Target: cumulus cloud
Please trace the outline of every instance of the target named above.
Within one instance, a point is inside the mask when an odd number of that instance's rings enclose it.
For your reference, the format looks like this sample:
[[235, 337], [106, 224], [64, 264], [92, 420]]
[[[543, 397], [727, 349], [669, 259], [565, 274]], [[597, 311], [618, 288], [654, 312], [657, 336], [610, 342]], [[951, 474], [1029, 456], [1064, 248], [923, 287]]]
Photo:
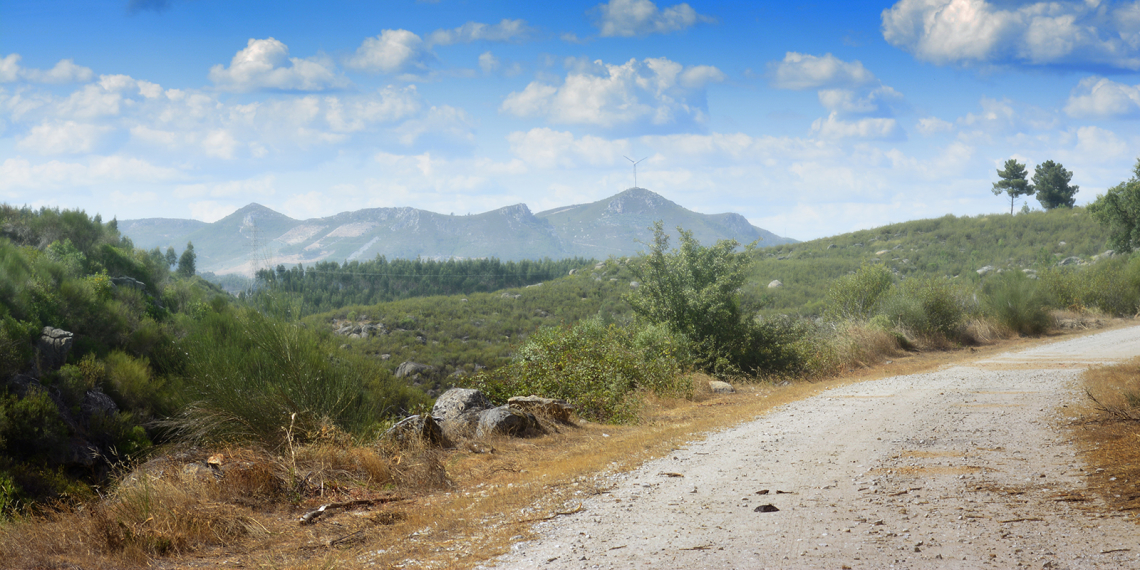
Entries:
[[137, 158], [114, 155], [115, 156], [95, 156], [84, 162], [63, 162], [55, 159], [45, 163], [34, 164], [23, 158], [12, 158], [0, 163], [0, 189], [15, 188], [30, 188], [34, 189], [85, 186], [102, 183], [115, 182], [137, 182], [152, 183], [165, 182], [182, 178], [182, 174], [175, 169], [158, 166]]
[[93, 76], [92, 70], [86, 67], [76, 65], [72, 59], [61, 59], [51, 70], [44, 70], [29, 68], [25, 68], [20, 65], [21, 58], [20, 54], [10, 54], [0, 59], [0, 83], [11, 82], [22, 80], [33, 83], [62, 84], [90, 81]]
[[427, 36], [427, 45], [450, 45], [458, 43], [471, 43], [475, 41], [508, 42], [524, 40], [533, 35], [535, 30], [526, 24], [525, 20], [517, 19], [503, 19], [500, 23], [491, 25], [475, 22], [468, 22], [457, 28], [436, 30]]
[[858, 61], [846, 62], [827, 52], [823, 57], [788, 51], [782, 61], [769, 63], [768, 67], [772, 85], [777, 88], [798, 90], [831, 87], [853, 87], [875, 82], [875, 76]]
[[811, 130], [813, 134], [823, 139], [864, 139], [895, 140], [904, 139], [905, 135], [894, 118], [866, 118], [854, 121], [846, 121], [839, 118], [838, 113], [833, 111], [826, 119], [820, 118], [813, 122]]
[[235, 54], [228, 68], [220, 64], [211, 67], [208, 78], [221, 89], [240, 92], [246, 92], [262, 89], [316, 91], [349, 85], [347, 80], [335, 72], [332, 62], [326, 58], [305, 59], [288, 57], [288, 47], [283, 43], [271, 37], [266, 39], [249, 39], [246, 47]]
[[530, 83], [522, 92], [513, 92], [506, 97], [499, 110], [520, 117], [542, 117], [554, 123], [591, 125], [610, 128], [637, 124], [662, 128], [682, 128], [696, 124], [703, 124], [707, 119], [704, 89], [710, 83], [724, 81], [725, 75], [716, 68], [709, 66], [686, 67], [665, 58], [649, 58], [640, 61], [633, 59], [621, 65], [606, 64], [599, 60], [592, 62], [572, 60], [567, 63], [572, 69], [561, 85], [556, 86], [537, 81]]
[[1140, 117], [1140, 85], [1131, 86], [1100, 77], [1088, 77], [1081, 80], [1073, 90], [1065, 107], [1065, 111], [1069, 116], [1077, 118], [1131, 118]]
[[983, 0], [901, 0], [881, 14], [883, 37], [890, 43], [913, 54], [919, 59], [937, 64], [954, 64], [965, 65], [986, 63], [1032, 65], [1101, 66], [1132, 70], [1140, 69], [1140, 4], [1127, 2], [1111, 5], [1097, 1], [1069, 1], [1035, 2], [1012, 6], [1005, 2], [993, 3]]
[[939, 133], [952, 131], [954, 127], [953, 123], [934, 117], [926, 117], [920, 119], [916, 125], [916, 129], [922, 134], [926, 136], [930, 136]]
[[558, 131], [547, 128], [536, 128], [526, 132], [513, 132], [508, 135], [511, 151], [529, 166], [542, 169], [561, 168], [574, 168], [580, 165], [607, 166], [616, 164], [616, 160], [624, 160], [621, 156], [630, 154], [630, 146], [627, 140], [611, 140], [589, 135], [577, 139], [572, 132]]
[[95, 150], [101, 138], [112, 129], [108, 127], [90, 124], [82, 124], [71, 121], [41, 124], [32, 128], [28, 134], [17, 143], [17, 149], [30, 151], [45, 155], [90, 153]]
[[848, 115], [870, 115], [887, 113], [892, 106], [901, 102], [903, 98], [902, 94], [888, 86], [883, 85], [863, 93], [848, 89], [826, 89], [818, 91], [818, 97], [821, 104], [830, 111]]
[[980, 101], [981, 111], [977, 113], [970, 112], [957, 120], [958, 126], [964, 129], [971, 129], [982, 135], [1013, 135], [1027, 131], [1041, 131], [1055, 128], [1061, 123], [1054, 112], [1036, 107], [1017, 103], [1007, 98], [997, 99], [982, 97]]
[[600, 31], [601, 37], [632, 37], [658, 33], [664, 34], [687, 29], [699, 23], [713, 23], [715, 19], [698, 13], [685, 2], [660, 10], [655, 3], [649, 0], [610, 0], [610, 2], [596, 6], [594, 10], [597, 14], [595, 25]]
[[386, 29], [379, 36], [366, 38], [351, 57], [345, 63], [348, 67], [362, 71], [388, 73], [397, 73], [425, 69], [432, 58], [425, 45], [424, 40], [414, 33], [403, 29]]

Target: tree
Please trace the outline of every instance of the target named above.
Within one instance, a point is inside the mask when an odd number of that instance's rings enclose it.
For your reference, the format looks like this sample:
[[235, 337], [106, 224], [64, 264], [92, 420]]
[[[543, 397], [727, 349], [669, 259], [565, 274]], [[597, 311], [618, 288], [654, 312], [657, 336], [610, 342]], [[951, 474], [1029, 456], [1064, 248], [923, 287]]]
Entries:
[[1078, 186], [1069, 184], [1073, 175], [1072, 171], [1068, 171], [1060, 164], [1049, 160], [1036, 166], [1032, 180], [1037, 192], [1037, 197], [1044, 209], [1049, 210], [1059, 207], [1072, 208], [1075, 203], [1075, 194], [1079, 190]]
[[168, 245], [165, 255], [165, 260], [169, 268], [174, 267], [178, 261], [178, 257], [173, 247]]
[[186, 249], [183, 252], [178, 261], [177, 273], [184, 277], [192, 277], [196, 272], [196, 256], [192, 243], [188, 241]]
[[1128, 253], [1140, 245], [1140, 159], [1138, 159], [1133, 171], [1132, 178], [1107, 190], [1105, 194], [1098, 196], [1088, 209], [1097, 220], [1109, 229], [1109, 243], [1117, 252]]
[[1010, 159], [1005, 162], [1004, 169], [996, 171], [1001, 179], [994, 183], [992, 191], [995, 195], [1008, 194], [1011, 201], [1010, 212], [1012, 216], [1015, 202], [1019, 196], [1032, 196], [1036, 190], [1027, 180], [1027, 172], [1024, 164], [1019, 163], [1014, 159]]

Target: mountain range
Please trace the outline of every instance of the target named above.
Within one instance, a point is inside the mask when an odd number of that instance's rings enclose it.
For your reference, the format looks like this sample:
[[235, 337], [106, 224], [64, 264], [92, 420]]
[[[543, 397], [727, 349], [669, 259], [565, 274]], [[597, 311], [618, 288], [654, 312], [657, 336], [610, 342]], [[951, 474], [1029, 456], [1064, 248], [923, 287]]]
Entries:
[[252, 274], [257, 268], [279, 265], [311, 264], [315, 262], [364, 260], [376, 257], [442, 259], [496, 257], [503, 260], [580, 257], [603, 259], [609, 256], [635, 255], [652, 240], [651, 224], [660, 219], [675, 240], [677, 226], [692, 232], [703, 245], [722, 239], [735, 239], [743, 244], [758, 240], [761, 247], [796, 242], [752, 225], [742, 215], [731, 213], [709, 215], [693, 212], [647, 189], [635, 187], [600, 201], [532, 213], [525, 204], [518, 204], [475, 215], [453, 216], [405, 207], [364, 209], [322, 218], [295, 220], [254, 202], [213, 223], [182, 219], [154, 218], [118, 221], [118, 229], [144, 249], [173, 247], [179, 252], [191, 241], [194, 245], [199, 272]]

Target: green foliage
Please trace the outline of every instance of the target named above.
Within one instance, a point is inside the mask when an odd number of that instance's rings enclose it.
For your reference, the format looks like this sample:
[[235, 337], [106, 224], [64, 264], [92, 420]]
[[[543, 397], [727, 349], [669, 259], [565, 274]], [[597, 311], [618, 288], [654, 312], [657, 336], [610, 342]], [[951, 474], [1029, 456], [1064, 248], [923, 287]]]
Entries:
[[1131, 253], [1140, 243], [1140, 159], [1138, 159], [1131, 178], [1107, 190], [1105, 194], [1098, 196], [1088, 209], [1098, 221], [1108, 229], [1110, 244], [1117, 252]]
[[982, 288], [983, 309], [986, 314], [1010, 329], [1024, 335], [1040, 335], [1047, 331], [1052, 322], [1049, 312], [1049, 300], [1044, 288], [1039, 281], [1028, 278], [1023, 272], [1007, 271], [987, 279]]
[[938, 278], [913, 278], [902, 282], [884, 302], [883, 311], [889, 321], [905, 332], [930, 339], [943, 338], [950, 341], [959, 340], [962, 325], [967, 314], [964, 291], [946, 279]]
[[351, 433], [362, 433], [385, 413], [398, 413], [409, 409], [424, 399], [415, 391], [399, 385], [357, 357], [337, 351], [328, 338], [296, 323], [275, 319], [252, 309], [235, 310], [224, 307], [219, 311], [209, 311], [182, 343], [190, 356], [184, 390], [187, 406], [184, 414], [167, 424], [184, 437], [197, 440], [230, 441], [252, 441], [274, 447], [284, 441], [285, 431], [295, 413], [297, 434], [315, 434], [322, 425], [335, 425]]
[[574, 404], [579, 415], [594, 421], [620, 423], [636, 421], [640, 406], [640, 393], [650, 391], [664, 396], [681, 397], [691, 396], [691, 383], [684, 377], [670, 347], [679, 343], [664, 338], [661, 330], [647, 332], [639, 346], [633, 339], [640, 336], [637, 331], [605, 324], [598, 317], [580, 321], [571, 326], [546, 328], [535, 333], [519, 348], [510, 364], [495, 371], [480, 373], [471, 382], [494, 401], [501, 402], [514, 395], [531, 394], [564, 399]]
[[188, 242], [185, 249], [179, 258], [177, 268], [177, 273], [181, 276], [187, 278], [194, 276], [196, 272], [196, 256], [192, 243]]
[[0, 398], [0, 413], [6, 418], [4, 431], [0, 434], [4, 447], [4, 455], [20, 461], [58, 461], [67, 453], [66, 446], [68, 430], [61, 417], [58, 409], [46, 390], [33, 388], [22, 398], [18, 399], [10, 395]]
[[594, 260], [574, 259], [506, 262], [495, 259], [475, 259], [438, 261], [418, 259], [389, 259], [379, 256], [371, 261], [340, 264], [333, 262], [319, 262], [308, 268], [299, 265], [288, 270], [281, 264], [274, 270], [265, 269], [257, 272], [257, 280], [265, 293], [277, 295], [289, 294], [300, 298], [303, 314], [326, 312], [354, 305], [366, 305], [419, 297], [487, 292], [530, 285], [567, 275], [570, 271], [592, 265]]
[[1033, 185], [1028, 182], [1026, 169], [1024, 164], [1019, 163], [1014, 159], [1009, 159], [1004, 163], [1004, 168], [997, 171], [1000, 181], [993, 183], [992, 191], [996, 195], [1007, 194], [1011, 199], [1010, 214], [1012, 215], [1015, 202], [1019, 196], [1032, 196], [1035, 190]]
[[163, 258], [169, 269], [170, 268], [174, 268], [177, 264], [178, 258], [177, 254], [172, 246], [168, 246]]
[[1071, 208], [1075, 205], [1075, 194], [1080, 190], [1078, 186], [1069, 184], [1074, 173], [1065, 169], [1062, 165], [1051, 160], [1047, 161], [1036, 166], [1033, 178], [1033, 184], [1036, 188], [1036, 195], [1043, 208], [1049, 210], [1060, 207]]
[[832, 320], [849, 320], [866, 321], [876, 314], [885, 295], [890, 290], [893, 279], [892, 273], [883, 265], [865, 264], [852, 274], [837, 278], [827, 293], [826, 301], [827, 307], [827, 317]]

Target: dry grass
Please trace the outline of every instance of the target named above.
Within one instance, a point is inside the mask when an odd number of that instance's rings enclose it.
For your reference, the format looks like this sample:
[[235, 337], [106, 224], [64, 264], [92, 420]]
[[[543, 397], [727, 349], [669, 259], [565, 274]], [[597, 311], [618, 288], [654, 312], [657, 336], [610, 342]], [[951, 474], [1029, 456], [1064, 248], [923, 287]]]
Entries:
[[1140, 357], [1128, 363], [1089, 370], [1084, 375], [1085, 387], [1091, 398], [1072, 426], [1088, 464], [1088, 488], [1102, 497], [1111, 510], [1140, 512]]
[[[646, 397], [639, 426], [615, 426], [590, 423], [562, 427], [548, 435], [529, 439], [495, 439], [447, 450], [357, 445], [338, 437], [320, 438], [318, 443], [274, 453], [240, 448], [172, 451], [126, 475], [119, 487], [98, 503], [26, 520], [0, 529], [0, 546], [5, 565], [17, 568], [197, 568], [225, 566], [287, 568], [471, 568], [508, 550], [511, 544], [531, 536], [533, 522], [574, 509], [582, 498], [608, 490], [610, 474], [628, 470], [707, 434], [755, 418], [775, 406], [806, 398], [833, 387], [880, 377], [921, 372], [1027, 345], [1032, 341], [1015, 338], [990, 346], [951, 352], [905, 353], [870, 330], [848, 348], [844, 375], [816, 382], [742, 384], [735, 395], [723, 396], [709, 392], [707, 376], [693, 374], [693, 400]], [[300, 515], [329, 503], [344, 504], [305, 526], [297, 522]], [[217, 453], [223, 455], [221, 469], [206, 467], [206, 458]], [[1136, 432], [1120, 433], [1121, 441], [1135, 441]], [[1128, 473], [1118, 479], [1140, 480], [1140, 473]]]

